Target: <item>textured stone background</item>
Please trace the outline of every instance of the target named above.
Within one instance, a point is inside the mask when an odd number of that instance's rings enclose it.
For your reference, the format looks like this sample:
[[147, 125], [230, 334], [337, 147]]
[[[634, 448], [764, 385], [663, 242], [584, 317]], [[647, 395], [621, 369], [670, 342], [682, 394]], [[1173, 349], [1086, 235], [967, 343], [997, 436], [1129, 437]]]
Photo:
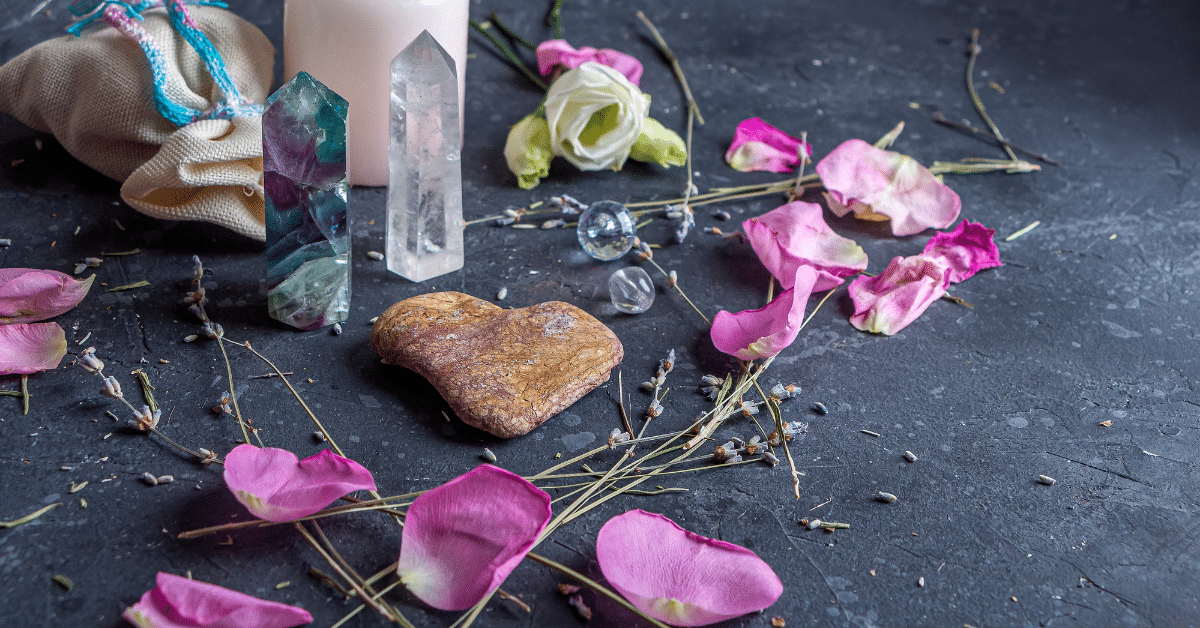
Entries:
[[[974, 310], [941, 301], [895, 338], [867, 336], [849, 327], [843, 300], [831, 301], [766, 377], [803, 386], [784, 417], [813, 421], [808, 438], [795, 449], [804, 476], [801, 500], [792, 500], [785, 470], [754, 466], [662, 478], [690, 493], [615, 500], [557, 534], [541, 551], [595, 577], [594, 534], [607, 517], [634, 506], [662, 512], [693, 531], [749, 546], [775, 567], [787, 587], [775, 607], [728, 624], [758, 628], [779, 614], [792, 626], [896, 626], [1198, 626], [1200, 433], [1196, 322], [1200, 140], [1200, 9], [1192, 2], [665, 2], [646, 4], [617, 0], [565, 3], [566, 36], [573, 44], [620, 48], [643, 59], [655, 117], [677, 130], [685, 127], [680, 92], [633, 13], [644, 9], [679, 55], [708, 123], [695, 131], [694, 154], [700, 188], [776, 179], [731, 171], [721, 161], [736, 122], [755, 114], [794, 132], [807, 130], [818, 157], [852, 136], [872, 140], [903, 119], [909, 124], [896, 147], [924, 161], [1003, 153], [929, 122], [931, 111], [975, 121], [963, 84], [966, 38], [973, 27], [983, 29], [978, 85], [993, 116], [1009, 138], [1063, 162], [1033, 175], [947, 177], [963, 198], [964, 216], [1008, 234], [1038, 219], [1041, 227], [1000, 248], [1006, 267], [982, 273], [954, 289]], [[215, 319], [296, 374], [300, 389], [349, 453], [369, 467], [388, 494], [431, 487], [476, 466], [482, 446], [493, 448], [503, 467], [530, 474], [600, 441], [618, 422], [615, 380], [524, 438], [502, 442], [441, 416], [446, 406], [423, 380], [379, 363], [368, 345], [368, 320], [399, 299], [437, 289], [491, 297], [504, 285], [512, 307], [554, 299], [572, 302], [609, 324], [625, 345], [624, 379], [632, 390], [672, 347], [680, 357], [662, 424], [681, 426], [703, 406], [690, 384], [730, 365], [712, 347], [702, 321], [677, 297], [662, 291], [649, 313], [618, 316], [607, 303], [606, 276], [629, 261], [601, 264], [583, 256], [572, 232], [469, 227], [465, 270], [415, 286], [363, 255], [383, 248], [383, 189], [354, 189], [355, 298], [345, 334], [295, 333], [266, 319], [259, 245], [205, 225], [165, 223], [140, 216], [118, 201], [117, 186], [68, 157], [52, 138], [0, 116], [0, 236], [13, 239], [0, 264], [64, 269], [100, 251], [142, 248], [141, 255], [108, 260], [96, 273], [111, 286], [148, 279], [152, 288], [110, 295], [99, 290], [61, 321], [75, 341], [86, 336], [124, 381], [142, 357], [170, 417], [165, 430], [183, 443], [228, 451], [238, 429], [207, 412], [227, 385], [215, 346], [180, 342], [197, 329], [177, 302], [190, 276], [190, 255], [199, 254], [216, 274], [208, 281]], [[0, 599], [11, 626], [113, 626], [162, 569], [308, 608], [326, 626], [348, 611], [303, 574], [317, 556], [285, 528], [180, 543], [172, 534], [246, 515], [222, 487], [218, 469], [196, 467], [156, 441], [115, 431], [92, 379], [66, 367], [31, 378], [34, 411], [22, 417], [16, 399], [0, 398], [0, 519], [13, 519], [54, 500], [67, 502], [34, 523], [0, 533]], [[684, 172], [632, 166], [623, 173], [577, 173], [564, 164], [533, 192], [517, 190], [500, 153], [508, 126], [538, 105], [539, 95], [473, 35], [467, 81], [464, 201], [468, 220], [561, 194], [631, 201], [675, 196]], [[747, 247], [696, 233], [657, 256], [706, 312], [760, 306], [767, 277]], [[267, 370], [251, 356], [234, 352], [237, 393], [267, 442], [306, 455], [316, 451], [311, 427], [279, 382], [246, 379]], [[559, 577], [526, 564], [505, 584], [535, 607], [532, 616], [501, 602], [491, 605], [478, 626], [568, 626], [577, 621], [553, 587]], [[363, 573], [395, 560], [400, 534], [384, 517], [359, 516], [328, 523], [326, 530]], [[65, 0], [51, 4], [53, 17], [26, 18], [31, 0], [8, 0], [0, 10], [0, 61], [8, 59], [66, 26]], [[920, 252], [927, 235], [897, 240], [871, 226], [831, 218], [831, 226], [865, 246], [875, 273], [892, 257]], [[472, 0], [476, 20], [496, 9], [509, 24], [539, 40], [545, 3]], [[234, 9], [281, 42], [282, 2], [235, 2]], [[629, 614], [590, 595], [598, 626], [630, 626]], [[832, 535], [803, 530], [795, 521], [812, 515], [853, 525]], [[773, 209], [775, 198], [719, 205], [741, 219]], [[420, 625], [445, 626], [454, 618], [413, 605], [405, 610]], [[175, 474], [177, 483], [150, 489], [136, 480], [144, 471]], [[642, 230], [649, 241], [667, 241], [671, 228], [661, 218]], [[890, 506], [870, 500], [879, 488], [901, 496]], [[49, 578], [71, 576], [77, 588], [64, 594]], [[718, 223], [707, 206], [698, 215], [699, 228]], [[832, 409], [822, 418], [806, 410], [813, 400]], [[348, 625], [383, 625], [366, 612]], [[1034, 483], [1038, 473], [1059, 479], [1052, 488]], [[751, 433], [735, 421], [720, 436]], [[69, 483], [86, 481], [87, 489], [68, 496]], [[904, 449], [922, 458], [906, 465]]]

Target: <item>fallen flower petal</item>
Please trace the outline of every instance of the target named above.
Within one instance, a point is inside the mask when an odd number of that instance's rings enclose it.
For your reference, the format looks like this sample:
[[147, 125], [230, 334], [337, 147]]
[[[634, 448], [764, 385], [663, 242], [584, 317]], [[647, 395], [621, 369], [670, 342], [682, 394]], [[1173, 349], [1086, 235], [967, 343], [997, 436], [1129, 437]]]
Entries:
[[46, 323], [25, 323], [0, 326], [0, 375], [17, 374], [29, 374], [56, 368], [66, 353], [67, 347], [64, 330], [58, 323], [48, 322]]
[[960, 197], [910, 156], [879, 149], [861, 140], [853, 139], [842, 143], [817, 164], [816, 170], [829, 194], [831, 210], [840, 217], [851, 211], [867, 216], [878, 214], [890, 217], [892, 233], [899, 236], [913, 235], [929, 227], [946, 228], [958, 217], [961, 207]]
[[146, 592], [137, 603], [125, 609], [123, 617], [140, 628], [289, 628], [311, 623], [314, 618], [304, 609], [276, 602], [268, 601], [222, 587], [159, 571], [156, 578], [156, 587]]
[[748, 360], [773, 356], [789, 346], [796, 339], [803, 321], [806, 304], [815, 284], [828, 274], [808, 266], [799, 266], [794, 274], [793, 287], [781, 293], [765, 307], [733, 314], [723, 310], [714, 317], [710, 334], [715, 347], [722, 352], [743, 360]]
[[640, 510], [632, 510], [607, 521], [597, 536], [597, 558], [604, 577], [623, 596], [648, 615], [674, 626], [699, 626], [715, 623], [767, 608], [781, 596], [783, 589], [781, 582], [769, 565], [748, 549], [726, 542], [704, 537], [685, 530], [664, 516]]
[[551, 517], [550, 496], [514, 473], [486, 464], [418, 496], [407, 511], [397, 572], [401, 580], [414, 595], [431, 606], [443, 610], [468, 609], [500, 585], [531, 549]]
[[950, 268], [939, 259], [918, 255], [907, 257], [895, 257], [884, 272], [876, 277], [860, 276], [849, 285], [848, 291], [854, 305], [854, 312], [849, 321], [860, 330], [888, 335], [893, 335], [908, 325], [927, 309], [929, 305], [944, 295], [950, 283]]
[[255, 516], [268, 521], [281, 522], [296, 520], [317, 512], [348, 493], [359, 490], [375, 490], [375, 485], [370, 472], [356, 462], [326, 450], [300, 461], [296, 455], [286, 450], [274, 448], [260, 448], [247, 444], [242, 444], [233, 449], [225, 458], [224, 479], [227, 486], [238, 500]]
[[623, 74], [633, 85], [639, 85], [644, 66], [637, 59], [627, 54], [611, 49], [597, 49], [590, 47], [574, 48], [564, 40], [548, 40], [539, 44], [536, 49], [536, 55], [539, 71], [543, 75], [550, 75], [556, 68], [572, 69], [586, 62], [595, 62], [612, 68]]
[[734, 138], [725, 156], [726, 162], [735, 169], [743, 172], [760, 171], [783, 173], [790, 172], [792, 167], [799, 163], [800, 150], [803, 147], [805, 157], [811, 156], [811, 146], [756, 117], [742, 121], [735, 130]]
[[26, 323], [47, 319], [67, 312], [80, 303], [92, 285], [95, 275], [79, 281], [66, 274], [57, 271], [20, 268], [0, 268], [0, 324]]
[[758, 257], [785, 289], [791, 288], [798, 266], [808, 265], [824, 272], [812, 291], [823, 291], [842, 284], [841, 278], [859, 273], [867, 267], [868, 259], [863, 249], [852, 240], [836, 234], [823, 220], [821, 206], [796, 200], [758, 217], [743, 221], [743, 231]]
[[981, 270], [1001, 266], [998, 248], [994, 242], [993, 237], [995, 230], [965, 220], [952, 232], [940, 232], [931, 239], [923, 251], [922, 255], [933, 258], [941, 258], [949, 268], [950, 283], [958, 283], [969, 278]]

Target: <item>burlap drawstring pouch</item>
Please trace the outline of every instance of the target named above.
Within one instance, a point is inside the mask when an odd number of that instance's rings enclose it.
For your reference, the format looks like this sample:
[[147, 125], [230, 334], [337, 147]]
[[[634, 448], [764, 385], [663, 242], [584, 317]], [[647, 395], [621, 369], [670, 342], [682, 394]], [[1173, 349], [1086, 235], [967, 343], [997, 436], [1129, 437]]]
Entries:
[[170, 220], [204, 220], [259, 240], [265, 240], [260, 103], [269, 95], [273, 76], [274, 48], [259, 29], [212, 1], [185, 7], [184, 0], [149, 0], [133, 6], [116, 0], [80, 0], [69, 7], [81, 20], [67, 30], [72, 34], [43, 42], [0, 67], [0, 109], [35, 129], [52, 133], [72, 156], [107, 176], [123, 182], [120, 195], [128, 204], [147, 215]]

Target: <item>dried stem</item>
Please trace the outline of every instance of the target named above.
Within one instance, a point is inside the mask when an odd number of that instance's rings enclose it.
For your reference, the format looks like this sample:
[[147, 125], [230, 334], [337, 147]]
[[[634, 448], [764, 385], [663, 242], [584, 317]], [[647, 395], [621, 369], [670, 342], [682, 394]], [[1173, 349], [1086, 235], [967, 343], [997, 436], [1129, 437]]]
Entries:
[[[711, 327], [712, 323], [710, 319], [696, 306], [684, 292], [676, 281], [675, 289], [685, 300], [705, 321]], [[647, 261], [655, 267], [664, 277], [668, 277], [669, 275], [660, 265], [651, 258], [648, 258]]]
[[[196, 457], [202, 460], [208, 460], [210, 457], [192, 450], [176, 442], [156, 427], [151, 427], [149, 431], [161, 438], [168, 444], [183, 452]], [[211, 462], [223, 465], [223, 461], [214, 457]]]
[[392, 616], [400, 616], [399, 612], [390, 605], [377, 597], [370, 584], [366, 582], [340, 553], [324, 533], [319, 524], [314, 520], [310, 524], [326, 547], [333, 558], [339, 562], [345, 570], [362, 588], [367, 594], [371, 594], [372, 598]]
[[308, 531], [298, 520], [294, 525], [306, 542], [318, 552], [330, 565], [354, 590], [363, 601], [390, 621], [396, 621], [406, 628], [413, 628], [412, 624], [401, 615], [393, 615], [384, 610], [374, 598], [368, 595], [358, 583], [346, 573], [342, 567]]
[[777, 402], [772, 399], [768, 398], [767, 403], [770, 412], [774, 420], [776, 429], [778, 434], [788, 462], [791, 474], [791, 480], [795, 499], [800, 500], [800, 487], [798, 474], [792, 454], [788, 445], [780, 410]]
[[698, 122], [702, 125], [705, 123], [697, 104], [688, 85], [686, 78], [677, 58], [651, 21], [639, 10], [636, 15], [646, 25], [660, 50], [669, 62], [684, 91], [688, 105], [689, 110], [694, 113]]
[[[365, 608], [367, 604], [361, 604], [334, 624], [329, 628], [339, 628]], [[370, 598], [377, 601], [384, 595], [403, 583], [399, 579], [381, 590]]]
[[979, 45], [979, 28], [972, 31], [969, 50], [969, 56], [966, 71], [966, 84], [970, 98], [980, 116], [988, 126], [995, 138], [1002, 142], [1002, 146], [1012, 162], [1018, 161], [1012, 149], [1008, 144], [998, 128], [987, 113], [983, 103], [973, 84], [973, 74], [976, 61], [982, 49]]
[[581, 583], [622, 606], [658, 628], [669, 628], [668, 626], [648, 615], [608, 588], [576, 571], [546, 557], [531, 552], [526, 555], [531, 560], [557, 571]]
[[968, 125], [962, 124], [949, 120], [940, 112], [935, 112], [932, 116], [932, 120], [936, 123], [947, 127], [962, 131], [971, 133], [978, 137], [995, 143], [1003, 147], [1006, 146], [1031, 156], [1046, 163], [1058, 166], [1062, 164], [1044, 154], [1033, 151], [999, 138], [989, 132]]
[[30, 408], [30, 395], [28, 389], [28, 374], [21, 374], [21, 393], [22, 399], [23, 415], [27, 415]]
[[623, 392], [623, 371], [618, 372], [619, 401], [619, 405], [622, 421], [626, 431], [632, 439], [633, 436], [633, 429], [629, 420], [625, 407], [625, 400]]

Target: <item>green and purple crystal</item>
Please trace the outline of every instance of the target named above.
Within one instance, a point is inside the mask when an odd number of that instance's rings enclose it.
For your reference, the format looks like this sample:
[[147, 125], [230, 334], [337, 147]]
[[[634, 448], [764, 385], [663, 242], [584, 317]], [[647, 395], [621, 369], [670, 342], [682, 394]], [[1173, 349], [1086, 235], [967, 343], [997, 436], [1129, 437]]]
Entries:
[[268, 305], [270, 317], [303, 330], [311, 330], [347, 320], [351, 294], [350, 240], [347, 210], [346, 129], [347, 101], [305, 72], [300, 72], [267, 100], [263, 118], [263, 162], [266, 209]]

